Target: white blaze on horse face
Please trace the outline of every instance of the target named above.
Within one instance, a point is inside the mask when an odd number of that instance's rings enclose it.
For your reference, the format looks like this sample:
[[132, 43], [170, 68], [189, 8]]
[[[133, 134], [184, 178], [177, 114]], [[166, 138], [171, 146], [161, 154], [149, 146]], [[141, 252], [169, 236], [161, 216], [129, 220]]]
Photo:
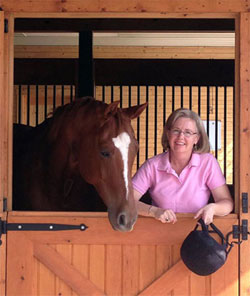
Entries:
[[124, 166], [123, 173], [125, 183], [126, 191], [126, 199], [128, 199], [128, 153], [129, 145], [131, 141], [129, 135], [125, 132], [123, 132], [115, 138], [112, 138], [113, 141], [115, 146], [116, 147], [120, 150], [122, 157]]

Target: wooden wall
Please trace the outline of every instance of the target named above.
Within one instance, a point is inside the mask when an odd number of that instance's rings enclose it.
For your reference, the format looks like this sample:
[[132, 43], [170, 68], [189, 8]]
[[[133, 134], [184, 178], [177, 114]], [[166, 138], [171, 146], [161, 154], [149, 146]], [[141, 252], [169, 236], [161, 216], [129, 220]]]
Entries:
[[[227, 46], [223, 47], [219, 47], [213, 46], [209, 47], [201, 46], [198, 47], [194, 46], [179, 47], [173, 46], [169, 47], [137, 46], [93, 46], [93, 58], [96, 59], [157, 59], [234, 59], [235, 53], [234, 47]], [[16, 45], [14, 54], [15, 58], [78, 58], [79, 50], [78, 46], [26, 46]]]

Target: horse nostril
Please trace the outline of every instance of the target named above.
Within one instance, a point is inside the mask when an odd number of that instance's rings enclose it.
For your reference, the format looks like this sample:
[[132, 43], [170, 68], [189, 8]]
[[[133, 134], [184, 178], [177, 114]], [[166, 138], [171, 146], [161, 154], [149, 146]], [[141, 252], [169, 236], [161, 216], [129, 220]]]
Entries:
[[125, 226], [127, 223], [126, 215], [122, 213], [120, 215], [119, 213], [118, 220], [118, 225], [123, 226]]

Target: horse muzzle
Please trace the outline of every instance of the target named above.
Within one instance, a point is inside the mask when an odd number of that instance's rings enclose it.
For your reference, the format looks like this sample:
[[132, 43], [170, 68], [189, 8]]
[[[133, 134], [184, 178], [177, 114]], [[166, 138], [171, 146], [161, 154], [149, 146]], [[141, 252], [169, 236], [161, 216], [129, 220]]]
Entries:
[[109, 220], [114, 230], [123, 232], [127, 232], [132, 231], [135, 223], [137, 219], [137, 213], [133, 214], [123, 211], [120, 212], [115, 215], [108, 211], [108, 214]]

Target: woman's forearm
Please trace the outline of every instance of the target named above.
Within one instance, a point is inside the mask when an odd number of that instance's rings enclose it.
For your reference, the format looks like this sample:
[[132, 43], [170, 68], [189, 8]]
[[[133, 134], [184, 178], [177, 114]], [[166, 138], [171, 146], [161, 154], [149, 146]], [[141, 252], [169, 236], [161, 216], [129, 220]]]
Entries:
[[154, 217], [154, 213], [157, 208], [156, 207], [145, 203], [140, 201], [137, 201], [137, 210], [139, 215], [145, 216]]
[[227, 215], [232, 212], [233, 208], [233, 201], [232, 201], [228, 199], [223, 199], [214, 203], [214, 215], [220, 216], [224, 216]]

